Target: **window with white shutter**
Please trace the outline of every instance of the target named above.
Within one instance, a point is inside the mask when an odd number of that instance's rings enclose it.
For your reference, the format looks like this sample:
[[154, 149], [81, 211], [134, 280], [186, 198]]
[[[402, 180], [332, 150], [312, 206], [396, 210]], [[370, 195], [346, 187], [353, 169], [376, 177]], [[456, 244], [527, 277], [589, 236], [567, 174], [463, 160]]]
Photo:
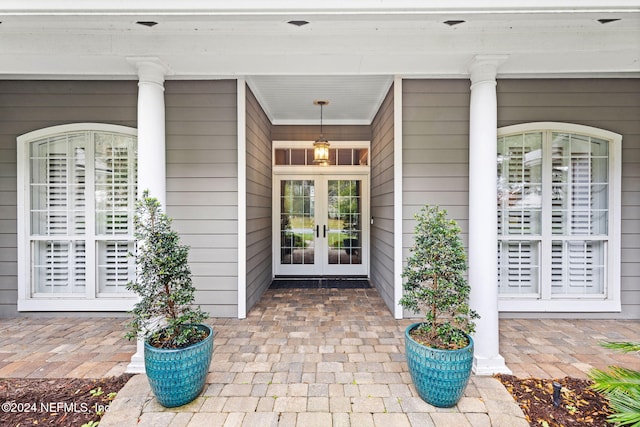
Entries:
[[620, 194], [621, 136], [607, 131], [584, 126], [556, 123], [533, 123], [502, 128], [498, 133], [497, 174], [498, 202], [498, 276], [502, 310], [511, 311], [527, 310], [554, 311], [614, 311], [619, 309]]
[[32, 132], [18, 138], [19, 171], [18, 175], [19, 241], [19, 310], [128, 310], [134, 297], [126, 289], [126, 284], [135, 276], [135, 262], [128, 254], [134, 250], [133, 215], [136, 196], [136, 130], [130, 128], [100, 124], [76, 124], [53, 127]]

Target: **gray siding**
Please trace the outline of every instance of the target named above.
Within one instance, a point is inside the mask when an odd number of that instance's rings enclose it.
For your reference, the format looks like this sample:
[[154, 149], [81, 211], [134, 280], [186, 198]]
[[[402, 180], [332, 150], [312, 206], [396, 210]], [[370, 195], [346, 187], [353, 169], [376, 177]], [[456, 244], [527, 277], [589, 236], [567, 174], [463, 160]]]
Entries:
[[136, 127], [137, 105], [137, 81], [0, 81], [0, 316], [15, 315], [17, 298], [17, 192], [16, 138], [25, 133], [50, 126], [83, 122], [97, 122]]
[[167, 214], [174, 218], [174, 227], [180, 233], [182, 241], [190, 246], [190, 264], [196, 289], [196, 301], [205, 310], [217, 317], [236, 317], [238, 292], [238, 248], [237, 231], [238, 227], [237, 192], [238, 185], [237, 168], [237, 89], [235, 80], [219, 81], [166, 81], [165, 86], [166, 120]]
[[[468, 233], [468, 160], [470, 83], [466, 80], [404, 80], [403, 85], [403, 190], [403, 261], [409, 256], [409, 249], [414, 243], [413, 234], [415, 223], [414, 216], [425, 204], [438, 205], [448, 211], [450, 217], [456, 220], [462, 228], [462, 237], [466, 244]], [[415, 316], [410, 312], [406, 312], [405, 316]]]
[[463, 238], [466, 242], [468, 230], [468, 141], [470, 88], [468, 80], [404, 80], [403, 85], [403, 244], [404, 259], [409, 254], [408, 250], [413, 244], [414, 215], [426, 204], [438, 205], [447, 210], [450, 217], [458, 221], [463, 230]]
[[392, 86], [372, 123], [371, 152], [371, 216], [375, 219], [371, 228], [371, 239], [370, 246], [371, 260], [370, 273], [371, 283], [375, 286], [392, 313], [394, 312], [394, 215], [394, 90]]
[[[275, 141], [315, 141], [319, 135], [319, 125], [274, 125], [272, 128], [272, 139]], [[369, 141], [371, 137], [371, 130], [370, 126], [360, 125], [350, 125], [338, 126], [324, 125], [323, 130], [324, 136], [330, 141]]]
[[247, 192], [246, 196], [247, 214], [247, 274], [246, 283], [247, 311], [251, 309], [269, 286], [273, 277], [272, 266], [272, 178], [271, 157], [272, 153], [271, 124], [252, 92], [247, 87], [246, 112], [246, 182]]
[[[543, 79], [538, 80], [500, 80], [497, 87], [498, 93], [498, 127], [528, 122], [545, 121], [565, 122], [586, 125], [613, 131], [622, 135], [622, 189], [621, 288], [622, 312], [618, 314], [607, 313], [597, 314], [566, 314], [571, 317], [618, 318], [640, 318], [640, 79]], [[531, 314], [533, 318], [540, 314]]]

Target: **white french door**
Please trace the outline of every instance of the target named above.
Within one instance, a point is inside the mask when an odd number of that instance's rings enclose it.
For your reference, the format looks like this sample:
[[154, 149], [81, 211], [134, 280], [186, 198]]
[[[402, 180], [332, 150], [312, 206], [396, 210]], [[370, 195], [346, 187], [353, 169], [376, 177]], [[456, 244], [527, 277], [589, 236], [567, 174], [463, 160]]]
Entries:
[[274, 182], [274, 197], [274, 270], [276, 275], [317, 276], [342, 276], [346, 275], [361, 276], [368, 275], [368, 248], [369, 230], [368, 181], [365, 174], [298, 175], [276, 175]]

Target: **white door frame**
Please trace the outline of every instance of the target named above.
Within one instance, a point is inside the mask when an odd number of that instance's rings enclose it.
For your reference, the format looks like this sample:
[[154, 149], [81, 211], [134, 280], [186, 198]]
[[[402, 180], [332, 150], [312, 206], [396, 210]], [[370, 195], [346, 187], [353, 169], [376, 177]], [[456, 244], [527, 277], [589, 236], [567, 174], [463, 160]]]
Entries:
[[[300, 275], [319, 276], [364, 276], [369, 277], [370, 264], [370, 170], [368, 159], [366, 166], [319, 166], [315, 165], [301, 166], [281, 166], [273, 164], [272, 189], [272, 264], [274, 275], [298, 275], [294, 268], [292, 272], [284, 272], [279, 268], [280, 258], [280, 181], [290, 179], [315, 179], [320, 185], [316, 190], [324, 188], [330, 179], [358, 179], [362, 181], [361, 195], [362, 205], [361, 203], [362, 264], [341, 266], [330, 264], [323, 268], [327, 261], [316, 257], [316, 269]], [[273, 154], [277, 148], [312, 148], [313, 142], [309, 141], [273, 141]], [[339, 142], [331, 142], [331, 148], [367, 148], [370, 152], [370, 141], [341, 141]], [[326, 190], [315, 199], [319, 206], [320, 210], [316, 209], [316, 224], [320, 224], [321, 235], [323, 226], [317, 221], [326, 221], [325, 217], [319, 219], [318, 214], [325, 213], [326, 209], [321, 209], [327, 201], [319, 198], [326, 198]], [[326, 246], [326, 241], [315, 240]], [[300, 264], [301, 270], [305, 266]]]

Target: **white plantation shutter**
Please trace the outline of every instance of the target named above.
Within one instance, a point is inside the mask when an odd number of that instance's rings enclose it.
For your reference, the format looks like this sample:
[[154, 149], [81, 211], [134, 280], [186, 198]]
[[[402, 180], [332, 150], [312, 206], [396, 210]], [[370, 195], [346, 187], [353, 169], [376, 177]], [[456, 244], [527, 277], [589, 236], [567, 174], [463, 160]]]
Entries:
[[[516, 295], [543, 298], [605, 295], [607, 282], [607, 243], [609, 239], [609, 145], [611, 141], [573, 132], [556, 132], [541, 130], [499, 136], [498, 142], [498, 230], [499, 292], [504, 295]], [[533, 135], [540, 135], [540, 145], [532, 144]]]
[[501, 293], [510, 294], [528, 294], [537, 292], [539, 283], [539, 246], [537, 241], [503, 241], [499, 243], [498, 253], [499, 273], [499, 288]]
[[542, 134], [538, 132], [521, 134], [500, 138], [498, 142], [498, 233], [499, 237], [498, 250], [499, 271], [498, 276], [500, 292], [507, 294], [536, 294], [539, 288], [539, 247], [541, 223], [541, 152]]
[[32, 244], [34, 255], [33, 271], [35, 293], [84, 293], [86, 282], [84, 231], [85, 178], [84, 151], [86, 137], [85, 133], [73, 133], [39, 140], [32, 143], [31, 158], [32, 171], [30, 187], [31, 203]]
[[[607, 232], [606, 214], [608, 210], [605, 200], [601, 193], [607, 193], [606, 167], [602, 167], [603, 161], [607, 156], [607, 142], [584, 135], [552, 133], [554, 147], [552, 164], [560, 173], [554, 174], [554, 188], [557, 195], [554, 199], [554, 209], [552, 233], [555, 236], [565, 236], [565, 240], [553, 241], [551, 254], [552, 284], [551, 293], [555, 295], [578, 294], [603, 294], [605, 290], [605, 270], [604, 266], [605, 242], [601, 240], [587, 240], [592, 236], [596, 236]], [[571, 236], [580, 236], [579, 240]]]
[[103, 293], [113, 293], [126, 292], [126, 285], [133, 277], [135, 270], [134, 258], [128, 255], [133, 252], [133, 243], [120, 241], [104, 241], [98, 243], [98, 249], [99, 259], [98, 264], [99, 290]]
[[605, 267], [604, 263], [605, 243], [601, 241], [554, 241], [552, 245], [552, 268], [554, 272], [552, 279], [552, 293], [557, 295], [568, 294], [602, 294], [605, 281]]
[[[83, 130], [61, 133], [31, 141], [28, 148], [29, 158], [28, 181], [31, 274], [33, 295], [42, 296], [54, 294], [86, 298], [126, 292], [126, 285], [135, 275], [134, 259], [128, 256], [134, 246], [132, 221], [136, 194], [136, 140], [134, 136], [115, 132]], [[95, 195], [87, 200], [86, 194]]]
[[136, 191], [135, 183], [130, 177], [135, 176], [136, 161], [134, 139], [113, 134], [101, 134], [96, 136], [95, 168], [96, 172], [96, 232], [101, 238], [97, 246], [98, 259], [98, 292], [103, 293], [115, 293], [126, 292], [126, 284], [133, 279], [135, 272], [134, 259], [128, 255], [133, 251], [133, 241], [130, 237], [133, 233], [133, 211], [135, 203]]

